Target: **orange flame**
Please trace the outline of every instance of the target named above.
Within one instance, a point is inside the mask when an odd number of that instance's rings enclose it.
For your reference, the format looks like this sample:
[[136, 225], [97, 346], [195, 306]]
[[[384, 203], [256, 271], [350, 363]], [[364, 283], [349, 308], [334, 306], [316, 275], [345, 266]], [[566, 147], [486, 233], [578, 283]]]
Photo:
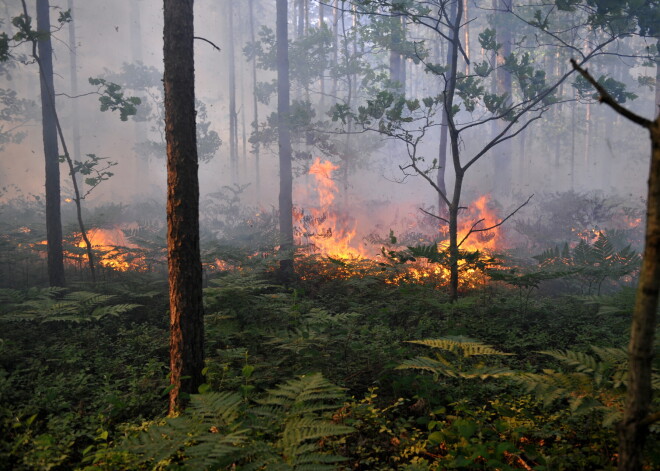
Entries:
[[340, 216], [333, 206], [337, 187], [332, 177], [333, 172], [340, 167], [328, 161], [323, 161], [317, 156], [309, 171], [309, 175], [313, 176], [318, 199], [319, 206], [310, 210], [310, 216], [305, 215], [303, 211], [299, 210], [294, 213], [294, 219], [304, 228], [299, 231], [299, 244], [302, 245], [303, 239], [307, 239], [314, 251], [322, 255], [334, 258], [347, 259], [359, 258], [364, 256], [354, 240], [357, 233], [356, 221], [344, 216]]
[[[137, 270], [139, 271], [145, 269], [144, 260], [139, 257], [133, 257], [121, 251], [120, 247], [131, 249], [139, 249], [139, 245], [129, 242], [120, 227], [115, 227], [111, 229], [99, 228], [90, 229], [86, 234], [93, 248], [101, 254], [98, 262], [102, 266], [120, 271]], [[86, 248], [85, 241], [81, 239], [77, 246], [81, 248]]]

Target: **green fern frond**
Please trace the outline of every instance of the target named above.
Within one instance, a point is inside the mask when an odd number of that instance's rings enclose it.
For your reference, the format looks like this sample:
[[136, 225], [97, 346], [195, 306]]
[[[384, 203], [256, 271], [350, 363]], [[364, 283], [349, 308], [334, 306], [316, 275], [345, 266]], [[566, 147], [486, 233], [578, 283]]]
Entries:
[[324, 437], [334, 436], [347, 434], [353, 431], [351, 427], [335, 424], [326, 420], [319, 419], [315, 417], [299, 417], [287, 421], [280, 440], [278, 444], [285, 450], [290, 450], [312, 440], [318, 440]]
[[413, 343], [427, 346], [433, 348], [451, 351], [452, 352], [460, 352], [465, 357], [480, 355], [510, 355], [512, 354], [499, 351], [489, 345], [464, 337], [446, 337], [442, 338], [411, 341], [407, 343]]
[[264, 405], [276, 405], [289, 410], [304, 405], [307, 414], [310, 407], [317, 407], [319, 411], [328, 409], [328, 404], [324, 401], [333, 400], [337, 400], [343, 398], [343, 389], [336, 386], [327, 380], [319, 373], [305, 375], [280, 385], [274, 389], [268, 391], [268, 396], [257, 402]]

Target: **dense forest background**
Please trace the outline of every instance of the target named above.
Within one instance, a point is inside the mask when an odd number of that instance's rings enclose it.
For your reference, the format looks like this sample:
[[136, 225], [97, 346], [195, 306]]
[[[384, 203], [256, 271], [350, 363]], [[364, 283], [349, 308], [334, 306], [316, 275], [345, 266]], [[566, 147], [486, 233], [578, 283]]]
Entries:
[[658, 146], [660, 4], [655, 0], [288, 0], [195, 1], [192, 31], [192, 1], [0, 0], [0, 469], [354, 469], [358, 470], [533, 469], [543, 470], [654, 469], [660, 465], [656, 329], [658, 220], [657, 156], [649, 173], [649, 156]]

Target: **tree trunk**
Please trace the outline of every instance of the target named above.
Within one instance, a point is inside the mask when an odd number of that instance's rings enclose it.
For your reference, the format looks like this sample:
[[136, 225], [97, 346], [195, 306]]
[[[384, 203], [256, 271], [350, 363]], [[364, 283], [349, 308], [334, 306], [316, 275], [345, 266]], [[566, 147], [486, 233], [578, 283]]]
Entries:
[[279, 203], [280, 249], [280, 276], [282, 281], [286, 282], [292, 279], [294, 271], [293, 256], [293, 225], [292, 214], [293, 210], [292, 193], [292, 151], [289, 124], [289, 94], [290, 96], [288, 45], [288, 9], [287, 0], [277, 0], [276, 8], [277, 68], [278, 94], [278, 129], [280, 184]]
[[193, 37], [193, 0], [164, 0], [164, 63], [165, 125], [167, 149], [168, 197], [167, 201], [169, 288], [170, 306], [170, 348], [171, 386], [169, 408], [170, 414], [176, 414], [185, 404], [185, 395], [195, 393], [203, 382], [202, 370], [204, 365], [203, 339], [202, 274], [199, 233], [199, 193], [195, 111]]
[[[322, 71], [320, 78], [320, 106], [321, 110], [324, 110], [325, 94], [325, 71]], [[324, 3], [320, 2], [319, 5], [319, 29], [323, 29], [325, 25], [325, 16]]]
[[[497, 28], [497, 42], [503, 45], [497, 57], [496, 81], [497, 85], [497, 94], [500, 95], [506, 94], [510, 97], [512, 96], [512, 79], [510, 73], [504, 69], [505, 58], [511, 54], [512, 37], [511, 30], [500, 24]], [[501, 195], [505, 195], [510, 193], [511, 176], [511, 163], [512, 149], [509, 141], [505, 141], [494, 150], [495, 154], [493, 159], [494, 169], [494, 193]], [[509, 9], [511, 4], [511, 0], [497, 0], [499, 9]], [[499, 134], [507, 124], [501, 120], [496, 120], [495, 124], [496, 134]], [[503, 13], [498, 14], [500, 22], [507, 16]], [[506, 102], [510, 104], [513, 101], [509, 98]]]
[[236, 76], [235, 65], [233, 15], [233, 0], [227, 0], [227, 29], [228, 35], [226, 49], [227, 49], [229, 80], [228, 84], [229, 88], [229, 117], [230, 161], [230, 165], [233, 183], [238, 183], [238, 143], [236, 101]]
[[660, 287], [660, 119], [656, 119], [649, 128], [652, 142], [652, 153], [648, 185], [647, 216], [644, 253], [632, 322], [629, 349], [629, 371], [626, 401], [623, 420], [619, 427], [619, 471], [638, 471], [643, 469], [643, 450], [650, 423], [647, 419], [652, 398], [652, 366], [654, 339]]
[[[653, 117], [657, 117], [660, 113], [660, 54], [656, 59], [656, 70], [655, 101], [655, 105]], [[660, 46], [660, 40], [657, 45]]]
[[[449, 221], [450, 243], [449, 247], [450, 279], [450, 296], [453, 301], [458, 298], [459, 270], [458, 218], [464, 173], [460, 160], [459, 141], [459, 135], [453, 124], [453, 118], [448, 116], [449, 133], [455, 177], [454, 189], [449, 209]], [[461, 0], [456, 0], [452, 5], [450, 25], [451, 29], [450, 33], [452, 40], [449, 46], [449, 53], [451, 54], [449, 75], [445, 98], [445, 109], [452, 110], [458, 70], [458, 52], [460, 40], [460, 28], [463, 10], [463, 4]]]
[[[252, 73], [253, 95], [253, 131], [255, 134], [258, 130], [258, 111], [257, 88], [257, 76], [256, 57], [253, 55], [252, 62]], [[259, 140], [254, 141], [255, 169], [256, 190], [257, 198], [257, 202], [260, 203], [261, 188], [260, 175], [260, 151]], [[255, 44], [254, 15], [254, 0], [249, 0], [249, 15], [250, 41]]]
[[[338, 63], [339, 41], [339, 0], [334, 0], [333, 21], [333, 64], [336, 66]], [[331, 96], [333, 101], [337, 101], [338, 89], [338, 79], [337, 74], [338, 73], [334, 72], [332, 77]], [[343, 15], [343, 11], [341, 14]]]
[[53, 75], [52, 50], [50, 31], [49, 0], [37, 0], [37, 29], [39, 33], [38, 47], [41, 91], [42, 119], [42, 130], [45, 160], [45, 183], [48, 272], [50, 286], [65, 286], [63, 256], [61, 214], [60, 177], [58, 142], [55, 109]]
[[[142, 0], [135, 0], [130, 2], [130, 30], [131, 58], [133, 62], [137, 64], [143, 62], [143, 46], [142, 37], [141, 6]], [[140, 192], [145, 193], [148, 189], [151, 182], [149, 178], [150, 176], [149, 159], [148, 155], [141, 155], [139, 152], [135, 157], [136, 160], [135, 165], [135, 187]], [[133, 119], [133, 129], [136, 145], [142, 142], [146, 141], [149, 131], [146, 122]]]
[[[447, 218], [449, 215], [445, 197], [447, 195], [445, 179], [447, 160], [448, 125], [447, 104], [446, 100], [443, 107], [440, 133], [441, 131], [438, 158], [438, 172], [436, 178], [436, 184], [443, 194], [438, 196], [438, 212], [440, 217]], [[446, 66], [451, 69], [454, 51], [450, 44], [447, 50], [446, 61]], [[458, 6], [454, 3], [451, 8], [450, 13], [450, 21], [454, 21]], [[447, 88], [440, 92], [448, 92]]]
[[[68, 0], [67, 8], [72, 12], [73, 21], [68, 24], [69, 42], [70, 76], [70, 89], [72, 96], [77, 96], [79, 92], [78, 87], [77, 53], [76, 34], [75, 29], [77, 18], [74, 12], [74, 0]], [[72, 112], [72, 117], [71, 119], [73, 135], [73, 156], [74, 160], [81, 161], [80, 142], [81, 137], [80, 132], [79, 113], [78, 100], [71, 100]]]

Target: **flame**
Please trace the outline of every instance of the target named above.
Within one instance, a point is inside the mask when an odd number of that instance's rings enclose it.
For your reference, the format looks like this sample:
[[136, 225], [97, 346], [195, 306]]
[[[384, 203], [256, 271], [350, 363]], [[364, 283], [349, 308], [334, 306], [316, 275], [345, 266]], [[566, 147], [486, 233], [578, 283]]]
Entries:
[[[95, 228], [91, 229], [87, 232], [87, 236], [93, 248], [100, 254], [98, 262], [101, 266], [119, 271], [124, 271], [133, 270], [142, 271], [146, 269], [145, 262], [143, 257], [136, 257], [122, 249], [139, 249], [139, 246], [129, 241], [120, 227], [115, 227], [110, 229], [104, 228]], [[76, 234], [81, 240], [76, 244], [80, 248], [86, 248], [86, 245], [80, 234]]]
[[[487, 251], [491, 251], [502, 246], [500, 226], [487, 231], [481, 231], [484, 229], [495, 226], [499, 221], [495, 212], [489, 208], [490, 197], [489, 193], [481, 196], [468, 206], [468, 211], [459, 215], [458, 243], [460, 243], [471, 230], [473, 231], [462, 244], [460, 248], [463, 250], [476, 251], [474, 250]], [[441, 243], [444, 247], [449, 245], [448, 238]]]
[[311, 166], [308, 173], [314, 178], [313, 182], [318, 200], [318, 206], [311, 208], [308, 215], [304, 210], [298, 209], [294, 210], [294, 219], [298, 226], [298, 244], [308, 246], [315, 252], [321, 255], [339, 259], [352, 259], [364, 257], [364, 255], [355, 239], [357, 232], [357, 222], [349, 217], [340, 214], [334, 206], [335, 196], [338, 189], [331, 175], [340, 167], [328, 161], [323, 161], [318, 156]]

